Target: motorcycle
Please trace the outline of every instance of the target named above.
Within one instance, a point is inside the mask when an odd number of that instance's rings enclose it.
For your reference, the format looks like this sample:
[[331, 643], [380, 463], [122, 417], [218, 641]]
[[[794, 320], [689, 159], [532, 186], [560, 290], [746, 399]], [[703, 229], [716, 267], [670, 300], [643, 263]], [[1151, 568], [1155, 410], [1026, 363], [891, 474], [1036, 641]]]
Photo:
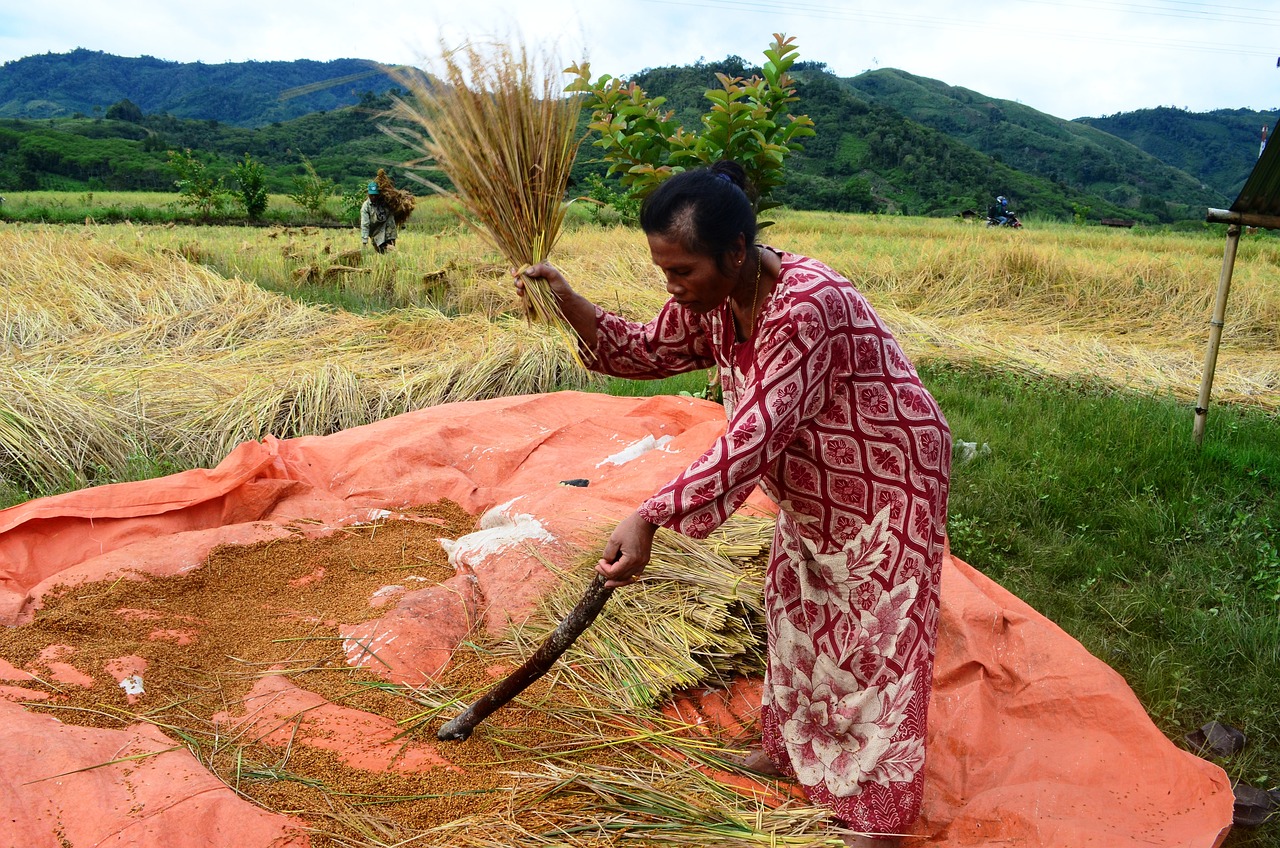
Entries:
[[1021, 228], [1023, 225], [1014, 214], [1005, 212], [1003, 223], [995, 218], [988, 216], [986, 223], [987, 227], [1000, 227]]

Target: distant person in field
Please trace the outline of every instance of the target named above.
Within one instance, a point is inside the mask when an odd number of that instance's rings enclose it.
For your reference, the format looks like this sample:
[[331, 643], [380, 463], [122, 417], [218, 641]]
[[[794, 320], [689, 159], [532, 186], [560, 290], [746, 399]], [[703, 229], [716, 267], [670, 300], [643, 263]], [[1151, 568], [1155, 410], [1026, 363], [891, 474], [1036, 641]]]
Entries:
[[744, 170], [732, 161], [671, 176], [644, 199], [639, 219], [654, 263], [665, 278], [670, 299], [648, 324], [608, 312], [574, 291], [558, 269], [543, 262], [524, 272], [547, 283], [597, 371], [634, 379], [655, 379], [715, 366], [720, 374], [728, 428], [702, 455], [615, 528], [596, 567], [614, 588], [634, 583], [650, 562], [652, 541], [658, 526], [703, 539], [741, 506], [758, 483], [779, 509], [763, 590], [767, 616], [767, 661], [761, 717], [762, 745], [741, 763], [750, 770], [794, 777], [811, 800], [827, 807], [836, 821], [860, 835], [841, 835], [847, 846], [889, 848], [918, 819], [923, 795], [927, 713], [932, 681], [951, 456], [951, 434], [942, 413], [894, 337], [853, 283], [818, 260], [756, 242], [757, 223]]
[[362, 205], [360, 210], [361, 224], [361, 238], [362, 246], [372, 241], [374, 247], [377, 252], [382, 253], [394, 248], [397, 236], [397, 227], [392, 211], [382, 198], [377, 183], [372, 181], [368, 185], [368, 196]]

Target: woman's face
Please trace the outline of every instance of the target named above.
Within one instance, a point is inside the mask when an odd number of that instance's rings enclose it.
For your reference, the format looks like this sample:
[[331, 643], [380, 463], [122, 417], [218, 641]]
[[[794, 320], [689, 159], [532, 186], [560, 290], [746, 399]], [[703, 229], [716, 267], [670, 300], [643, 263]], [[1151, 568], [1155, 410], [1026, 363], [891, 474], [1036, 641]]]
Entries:
[[[739, 274], [725, 275], [713, 257], [688, 251], [678, 239], [668, 238], [660, 234], [647, 234], [653, 263], [664, 273], [667, 291], [673, 299], [692, 311], [701, 314], [709, 312], [724, 303], [740, 281]], [[729, 268], [739, 268], [746, 251], [741, 246], [727, 257]]]

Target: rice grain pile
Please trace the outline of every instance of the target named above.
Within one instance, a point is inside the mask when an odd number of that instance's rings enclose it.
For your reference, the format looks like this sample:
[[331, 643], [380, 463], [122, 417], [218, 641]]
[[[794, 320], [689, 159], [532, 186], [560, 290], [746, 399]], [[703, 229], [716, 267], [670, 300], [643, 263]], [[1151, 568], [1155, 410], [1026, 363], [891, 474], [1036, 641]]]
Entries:
[[[30, 625], [0, 630], [0, 658], [38, 677], [22, 685], [49, 694], [27, 708], [51, 713], [65, 723], [114, 728], [144, 720], [157, 726], [244, 797], [269, 810], [287, 812], [306, 822], [316, 847], [416, 845], [473, 848], [516, 845], [607, 846], [624, 837], [652, 845], [840, 845], [822, 809], [744, 796], [694, 764], [723, 769], [734, 745], [638, 703], [629, 684], [657, 674], [649, 692], [668, 691], [674, 684], [658, 656], [630, 670], [631, 652], [653, 642], [654, 615], [666, 615], [671, 605], [643, 613], [671, 574], [673, 598], [690, 607], [679, 626], [684, 633], [748, 632], [756, 626], [759, 560], [767, 521], [734, 519], [715, 540], [660, 545], [645, 584], [617, 594], [619, 614], [591, 629], [637, 628], [623, 639], [583, 641], [547, 675], [480, 725], [465, 743], [436, 743], [435, 730], [511, 667], [512, 647], [485, 639], [460, 645], [447, 669], [429, 686], [396, 686], [345, 664], [336, 625], [381, 615], [370, 603], [380, 587], [417, 577], [424, 585], [454, 576], [436, 537], [456, 537], [474, 530], [474, 519], [449, 502], [416, 506], [411, 517], [346, 528], [332, 536], [217, 548], [202, 567], [180, 576], [85, 584], [51, 595]], [[300, 726], [284, 741], [233, 730], [246, 692], [264, 675], [284, 675], [294, 686], [400, 727], [403, 750], [434, 746], [459, 768], [422, 767], [369, 770], [351, 765], [337, 748]], [[146, 659], [145, 694], [131, 705], [107, 668], [114, 658], [131, 655]], [[50, 662], [66, 662], [93, 678], [89, 685], [56, 683]], [[716, 675], [705, 661], [692, 680], [711, 683]], [[751, 620], [728, 626], [720, 618], [726, 609]], [[688, 655], [717, 653], [694, 637]]]

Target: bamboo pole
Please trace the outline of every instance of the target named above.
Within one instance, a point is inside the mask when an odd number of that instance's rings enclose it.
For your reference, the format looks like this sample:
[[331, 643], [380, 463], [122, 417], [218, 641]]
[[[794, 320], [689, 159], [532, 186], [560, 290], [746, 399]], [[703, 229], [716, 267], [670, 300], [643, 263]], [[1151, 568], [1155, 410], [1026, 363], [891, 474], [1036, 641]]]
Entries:
[[1235, 260], [1241, 229], [1240, 224], [1232, 224], [1228, 227], [1226, 244], [1213, 315], [1210, 324], [1210, 331], [1203, 375], [1196, 407], [1193, 431], [1193, 440], [1198, 447], [1202, 443], [1207, 414], [1207, 410], [1216, 364], [1217, 355], [1224, 323], [1226, 304], [1230, 288]]
[[1206, 221], [1210, 223], [1217, 223], [1236, 224], [1267, 229], [1280, 229], [1280, 216], [1249, 212], [1240, 212], [1211, 208], [1207, 210]]
[[1280, 216], [1251, 212], [1240, 212], [1228, 210], [1209, 208], [1206, 215], [1206, 222], [1211, 223], [1239, 224], [1251, 227], [1257, 227], [1267, 229], [1280, 229]]

